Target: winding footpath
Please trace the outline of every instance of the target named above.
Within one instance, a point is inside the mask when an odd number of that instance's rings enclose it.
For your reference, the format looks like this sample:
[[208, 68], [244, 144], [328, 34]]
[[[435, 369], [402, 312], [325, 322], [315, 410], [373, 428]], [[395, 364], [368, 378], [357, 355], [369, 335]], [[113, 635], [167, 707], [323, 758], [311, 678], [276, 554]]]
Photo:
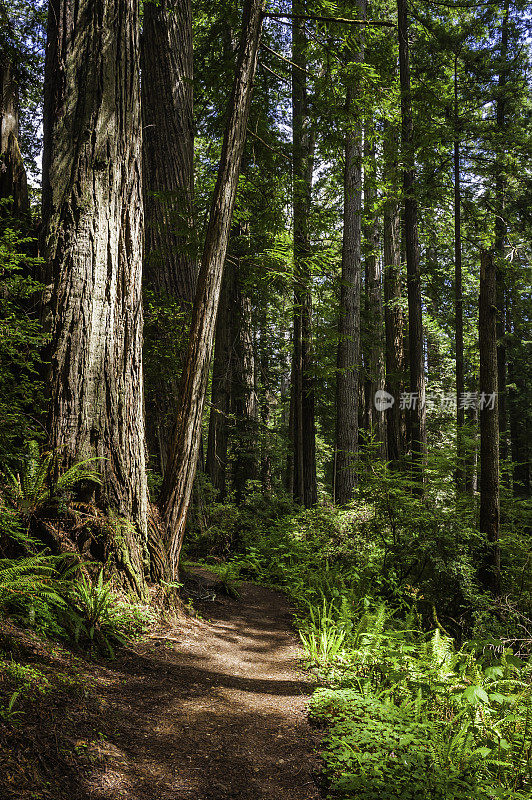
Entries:
[[292, 627], [290, 608], [281, 594], [244, 582], [238, 601], [223, 597], [196, 606], [204, 618], [164, 632], [121, 657], [98, 681], [105, 727], [97, 763], [81, 777], [83, 797], [93, 800], [306, 800], [317, 800], [319, 796], [313, 777], [317, 771], [317, 735], [307, 724], [306, 709], [312, 686], [310, 678], [298, 670], [299, 646]]

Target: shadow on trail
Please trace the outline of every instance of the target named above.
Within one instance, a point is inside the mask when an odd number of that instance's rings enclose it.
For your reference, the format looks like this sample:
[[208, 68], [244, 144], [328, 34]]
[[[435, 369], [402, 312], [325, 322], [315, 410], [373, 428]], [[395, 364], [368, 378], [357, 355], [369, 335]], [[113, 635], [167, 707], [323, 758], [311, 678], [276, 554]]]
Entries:
[[317, 800], [318, 794], [312, 775], [316, 772], [315, 737], [306, 720], [306, 705], [311, 686], [309, 678], [297, 672], [298, 643], [291, 628], [291, 612], [282, 595], [245, 583], [240, 600], [206, 605], [200, 611], [210, 619], [177, 632], [177, 640], [170, 648], [163, 638], [143, 645], [139, 652], [130, 652], [108, 670], [105, 683], [101, 688], [106, 710], [102, 719], [104, 737], [94, 758], [94, 765], [83, 781], [84, 796], [93, 800], [187, 800]]

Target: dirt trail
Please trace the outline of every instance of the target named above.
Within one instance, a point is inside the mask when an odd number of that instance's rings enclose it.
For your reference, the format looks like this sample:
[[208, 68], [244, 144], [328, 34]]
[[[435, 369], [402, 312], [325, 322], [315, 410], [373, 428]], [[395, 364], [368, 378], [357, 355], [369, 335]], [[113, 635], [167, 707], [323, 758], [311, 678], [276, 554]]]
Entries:
[[316, 735], [306, 723], [306, 706], [311, 688], [310, 678], [298, 671], [297, 659], [299, 652], [288, 605], [282, 595], [251, 584], [242, 584], [240, 601], [222, 597], [216, 602], [194, 604], [207, 621], [194, 622], [168, 633], [173, 637], [150, 640], [113, 664], [98, 681], [102, 700], [102, 739], [92, 765], [81, 778], [80, 792], [93, 800], [316, 800], [319, 796], [313, 778], [317, 768], [315, 753]]

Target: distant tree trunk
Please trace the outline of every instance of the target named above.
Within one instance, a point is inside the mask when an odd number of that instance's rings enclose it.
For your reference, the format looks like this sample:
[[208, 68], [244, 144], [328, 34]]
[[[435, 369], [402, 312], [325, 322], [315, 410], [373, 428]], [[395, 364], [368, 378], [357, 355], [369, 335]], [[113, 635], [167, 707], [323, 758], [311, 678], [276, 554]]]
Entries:
[[461, 217], [460, 153], [460, 141], [458, 95], [458, 59], [455, 54], [454, 67], [454, 142], [453, 155], [454, 177], [454, 256], [455, 264], [454, 287], [455, 329], [455, 371], [456, 393], [456, 438], [457, 454], [456, 483], [458, 492], [462, 492], [466, 489], [464, 432], [465, 416], [465, 407], [462, 401], [465, 389], [464, 376], [463, 305], [462, 268]]
[[511, 444], [512, 474], [513, 492], [514, 496], [525, 498], [530, 496], [531, 491], [530, 460], [530, 412], [527, 395], [526, 376], [519, 367], [515, 354], [516, 342], [526, 341], [527, 335], [526, 331], [527, 315], [520, 313], [519, 306], [515, 307], [518, 297], [518, 292], [511, 291], [510, 296], [509, 308], [512, 325], [512, 338], [513, 346], [511, 352], [512, 356], [508, 362], [509, 394], [508, 398]]
[[507, 396], [507, 360], [505, 336], [506, 308], [506, 272], [504, 258], [507, 231], [505, 217], [506, 187], [506, 178], [504, 170], [504, 133], [506, 126], [506, 92], [507, 72], [509, 0], [504, 0], [502, 22], [500, 56], [500, 69], [498, 79], [498, 95], [496, 105], [496, 124], [500, 143], [496, 159], [495, 193], [496, 205], [495, 232], [495, 246], [497, 289], [497, 350], [500, 454], [502, 463], [505, 463], [508, 456], [508, 419]]
[[234, 293], [234, 268], [232, 260], [226, 259], [222, 281], [216, 328], [214, 357], [211, 382], [211, 398], [206, 463], [206, 471], [216, 492], [217, 501], [225, 499], [227, 488], [227, 466], [229, 417], [231, 407], [232, 364], [233, 360], [232, 347], [231, 317], [233, 313]]
[[172, 441], [171, 456], [162, 489], [162, 502], [172, 571], [176, 575], [196, 468], [201, 434], [201, 423], [213, 344], [220, 289], [245, 139], [262, 22], [262, 0], [245, 0], [241, 39], [233, 89], [228, 111], [217, 181], [212, 202], [192, 316], [189, 345], [184, 367], [176, 425]]
[[[144, 284], [153, 294], [156, 305], [176, 301], [183, 316], [182, 327], [186, 329], [193, 303], [196, 278], [196, 267], [193, 234], [193, 156], [192, 21], [190, 0], [151, 0], [144, 5], [142, 47], [141, 51], [143, 144], [143, 178], [146, 230], [144, 249]], [[179, 402], [179, 364], [174, 374], [168, 374], [168, 366], [164, 361], [162, 367], [157, 363], [147, 363], [147, 402], [146, 413], [149, 438], [157, 447], [163, 472], [166, 464], [175, 408]], [[176, 349], [175, 332], [158, 324], [152, 336], [170, 352]]]
[[496, 270], [491, 252], [481, 251], [479, 315], [480, 385], [480, 466], [481, 476], [480, 499], [480, 532], [486, 536], [486, 551], [480, 574], [483, 585], [495, 595], [500, 595], [499, 504], [499, 445], [497, 384], [496, 285]]
[[140, 594], [143, 590], [143, 550], [147, 535], [148, 496], [145, 467], [142, 359], [142, 203], [140, 179], [141, 138], [138, 51], [138, 6], [136, 0], [103, 0], [99, 4], [86, 0], [50, 0], [45, 80], [43, 179], [43, 216], [46, 228], [46, 253], [53, 283], [53, 310], [50, 439], [65, 466], [87, 456], [99, 456], [104, 483], [98, 502], [135, 524], [121, 531], [125, 540], [118, 555], [128, 580]]
[[402, 292], [401, 284], [400, 210], [395, 181], [398, 177], [398, 133], [391, 124], [386, 124], [384, 136], [384, 152], [385, 172], [389, 185], [383, 211], [384, 283], [386, 353], [386, 390], [395, 402], [386, 410], [387, 455], [392, 465], [397, 466], [403, 459], [405, 446], [404, 439], [404, 424], [400, 407], [400, 397], [403, 387], [404, 365], [404, 322], [401, 301]]
[[264, 314], [259, 330], [260, 373], [259, 392], [259, 398], [261, 431], [260, 435], [261, 453], [261, 461], [260, 474], [263, 494], [268, 495], [272, 493], [272, 465], [269, 427], [271, 408], [271, 401], [269, 381], [270, 369], [270, 357], [267, 344], [265, 340], [266, 320]]
[[408, 33], [408, 0], [398, 0], [399, 65], [400, 71], [403, 173], [404, 205], [404, 215], [403, 222], [407, 269], [410, 389], [415, 405], [410, 412], [411, 446], [415, 478], [422, 484], [426, 444], [425, 411], [425, 384], [421, 285], [420, 276], [420, 256], [418, 234], [418, 210], [415, 183], [413, 120], [411, 90]]
[[233, 484], [235, 491], [235, 502], [239, 505], [244, 500], [247, 481], [258, 479], [259, 452], [258, 447], [258, 407], [256, 389], [256, 372], [253, 333], [252, 307], [249, 292], [242, 283], [241, 263], [236, 272], [235, 301], [233, 310], [234, 342], [234, 362], [232, 374], [233, 381], [232, 400], [232, 408], [234, 415], [233, 460]]
[[[310, 126], [306, 80], [307, 44], [302, 19], [292, 19], [292, 93], [293, 123], [293, 215], [294, 237], [294, 351], [292, 389], [293, 395], [294, 498], [309, 508], [317, 502], [316, 459], [315, 450], [315, 408], [312, 345], [312, 311], [309, 222], [311, 202], [314, 144]], [[305, 13], [305, 3], [300, 0], [293, 0], [293, 14]]]
[[368, 340], [365, 389], [366, 399], [366, 429], [372, 431], [379, 445], [378, 453], [383, 459], [386, 455], [386, 432], [384, 411], [376, 407], [375, 401], [376, 391], [383, 392], [385, 384], [383, 300], [382, 271], [378, 218], [374, 206], [377, 198], [376, 185], [376, 152], [375, 143], [371, 137], [375, 134], [368, 125], [364, 143], [365, 155], [364, 192], [365, 218], [364, 228], [365, 250], [365, 287], [366, 321]]
[[15, 215], [23, 214], [29, 211], [29, 202], [26, 173], [24, 167], [18, 141], [19, 133], [19, 108], [18, 87], [13, 65], [7, 54], [3, 53], [0, 57], [0, 198], [13, 197], [11, 212]]
[[[342, 260], [338, 328], [336, 395], [335, 474], [334, 479], [335, 503], [344, 504], [352, 499], [357, 478], [356, 461], [358, 449], [360, 331], [361, 266], [362, 243], [362, 122], [361, 111], [356, 106], [360, 88], [358, 82], [349, 82], [346, 91], [346, 109], [348, 116], [348, 128], [345, 135]], [[361, 34], [353, 59], [359, 63], [364, 61], [364, 41]], [[358, 7], [360, 15], [365, 15], [365, 0], [360, 0]]]

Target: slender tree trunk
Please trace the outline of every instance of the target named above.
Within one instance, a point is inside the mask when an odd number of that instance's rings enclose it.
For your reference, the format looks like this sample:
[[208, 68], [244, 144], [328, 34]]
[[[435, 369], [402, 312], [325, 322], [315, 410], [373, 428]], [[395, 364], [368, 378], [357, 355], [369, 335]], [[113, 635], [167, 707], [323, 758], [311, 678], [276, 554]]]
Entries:
[[405, 445], [404, 421], [400, 406], [400, 396], [403, 389], [404, 363], [404, 322], [401, 301], [402, 294], [401, 279], [400, 210], [396, 182], [398, 182], [398, 133], [389, 122], [384, 131], [384, 153], [385, 175], [390, 183], [387, 189], [383, 213], [384, 282], [386, 357], [386, 390], [393, 399], [393, 404], [386, 410], [387, 454], [392, 465], [396, 466], [403, 460]]
[[497, 287], [497, 305], [498, 309], [497, 326], [498, 399], [499, 405], [499, 429], [501, 462], [505, 463], [508, 456], [508, 441], [507, 374], [505, 333], [506, 299], [506, 272], [504, 259], [506, 238], [505, 204], [506, 188], [506, 178], [504, 170], [504, 133], [506, 126], [506, 97], [508, 38], [509, 0], [504, 0], [501, 37], [500, 60], [501, 65], [498, 80], [498, 96], [496, 106], [496, 123], [498, 136], [501, 143], [497, 155], [495, 167], [496, 172], [495, 181], [496, 212], [495, 225], [495, 247]]
[[466, 489], [465, 470], [465, 452], [464, 439], [465, 407], [463, 401], [463, 396], [465, 391], [464, 374], [463, 306], [462, 267], [461, 218], [460, 152], [460, 140], [458, 94], [458, 59], [455, 54], [454, 67], [454, 140], [453, 157], [454, 179], [454, 259], [455, 263], [454, 286], [455, 332], [455, 371], [456, 393], [456, 438], [457, 456], [456, 483], [458, 492], [462, 492]]
[[531, 479], [530, 472], [530, 412], [527, 393], [526, 378], [519, 366], [516, 357], [515, 347], [517, 342], [527, 341], [527, 315], [520, 312], [517, 304], [519, 295], [514, 291], [510, 291], [508, 307], [510, 320], [512, 325], [511, 329], [513, 346], [510, 352], [512, 357], [508, 361], [509, 394], [508, 399], [511, 445], [513, 494], [517, 497], [526, 498], [530, 496]]
[[232, 364], [233, 360], [232, 347], [231, 321], [234, 299], [234, 268], [232, 260], [226, 259], [222, 281], [216, 328], [214, 359], [211, 382], [211, 406], [210, 410], [206, 464], [206, 471], [217, 494], [217, 500], [225, 499], [227, 488], [227, 463], [229, 420], [231, 405]]
[[245, 143], [253, 80], [255, 74], [262, 19], [262, 0], [245, 0], [239, 53], [232, 95], [229, 107], [217, 181], [212, 202], [192, 316], [189, 345], [183, 373], [180, 405], [172, 441], [171, 455], [162, 490], [162, 503], [172, 570], [176, 575], [196, 468], [201, 432], [201, 423], [213, 344], [220, 289], [243, 151]]
[[366, 429], [372, 431], [379, 445], [378, 453], [381, 458], [386, 458], [386, 439], [385, 412], [375, 403], [376, 393], [384, 391], [385, 381], [383, 298], [382, 267], [378, 218], [373, 208], [377, 200], [376, 183], [376, 152], [375, 143], [371, 137], [374, 133], [368, 125], [364, 146], [365, 152], [364, 194], [365, 216], [364, 230], [365, 248], [365, 291], [367, 330], [368, 338], [366, 376]]
[[480, 577], [485, 587], [496, 595], [500, 595], [499, 504], [499, 440], [497, 391], [498, 383], [497, 372], [496, 299], [496, 270], [491, 252], [481, 251], [479, 315], [480, 385], [480, 467], [481, 475], [480, 498], [480, 532], [486, 536], [486, 550], [483, 563], [480, 570]]
[[[144, 286], [152, 292], [151, 302], [158, 306], [176, 302], [183, 317], [182, 329], [187, 327], [194, 298], [196, 271], [193, 229], [193, 156], [192, 21], [190, 0], [151, 0], [144, 5], [142, 47], [141, 51], [143, 143], [143, 180], [146, 228], [144, 251]], [[152, 337], [157, 343], [156, 353], [146, 352], [147, 400], [146, 410], [148, 437], [157, 448], [163, 473], [166, 465], [175, 407], [179, 404], [179, 355], [183, 356], [185, 351], [176, 354], [177, 362], [173, 373], [168, 371], [168, 363], [158, 358], [163, 342], [166, 352], [173, 352], [180, 345], [175, 331], [156, 322]], [[185, 336], [181, 336], [181, 348], [185, 346]]]
[[410, 410], [411, 444], [414, 474], [417, 480], [422, 484], [426, 444], [425, 411], [425, 379], [423, 345], [422, 302], [420, 272], [420, 256], [418, 234], [418, 208], [416, 195], [414, 157], [414, 136], [411, 89], [408, 33], [408, 0], [398, 0], [399, 65], [400, 71], [403, 173], [404, 205], [403, 227], [406, 253], [407, 276], [410, 386], [414, 407]]
[[10, 211], [15, 215], [26, 214], [29, 210], [29, 201], [26, 174], [18, 143], [19, 131], [19, 108], [18, 87], [13, 64], [6, 52], [0, 55], [0, 198], [13, 197], [13, 203]]
[[[317, 502], [316, 460], [315, 449], [315, 410], [312, 344], [312, 311], [309, 222], [311, 203], [314, 143], [310, 125], [306, 80], [307, 44], [302, 19], [292, 19], [292, 80], [293, 138], [293, 215], [294, 237], [294, 348], [292, 385], [293, 401], [294, 493], [294, 499], [309, 508]], [[305, 13], [305, 3], [300, 0], [293, 0], [294, 13]]]
[[[355, 106], [360, 90], [358, 82], [349, 82], [346, 91], [346, 108], [348, 119], [348, 126], [345, 137], [344, 191], [342, 256], [338, 333], [336, 396], [335, 474], [334, 478], [335, 502], [345, 504], [352, 499], [357, 480], [356, 461], [358, 451], [359, 403], [360, 323], [362, 232], [362, 172], [363, 146], [361, 110]], [[359, 63], [364, 61], [364, 41], [360, 33], [360, 38], [353, 59]], [[361, 0], [358, 5], [360, 15], [365, 15], [365, 0]]]
[[248, 292], [242, 282], [239, 265], [237, 276], [233, 317], [234, 333], [234, 357], [232, 403], [234, 415], [234, 433], [233, 484], [235, 491], [235, 500], [238, 506], [244, 500], [247, 480], [256, 480], [258, 476], [259, 453], [258, 448], [258, 407], [256, 389], [255, 351], [253, 337], [253, 325], [251, 300]]
[[142, 360], [142, 314], [141, 291], [143, 216], [140, 177], [141, 140], [138, 49], [138, 6], [136, 0], [77, 0], [50, 0], [45, 81], [43, 185], [46, 254], [53, 283], [53, 313], [50, 442], [66, 467], [84, 457], [98, 456], [104, 483], [98, 501], [136, 525], [122, 530], [125, 541], [118, 555], [128, 579], [140, 593], [143, 589], [143, 551], [147, 534], [148, 497], [145, 468]]

